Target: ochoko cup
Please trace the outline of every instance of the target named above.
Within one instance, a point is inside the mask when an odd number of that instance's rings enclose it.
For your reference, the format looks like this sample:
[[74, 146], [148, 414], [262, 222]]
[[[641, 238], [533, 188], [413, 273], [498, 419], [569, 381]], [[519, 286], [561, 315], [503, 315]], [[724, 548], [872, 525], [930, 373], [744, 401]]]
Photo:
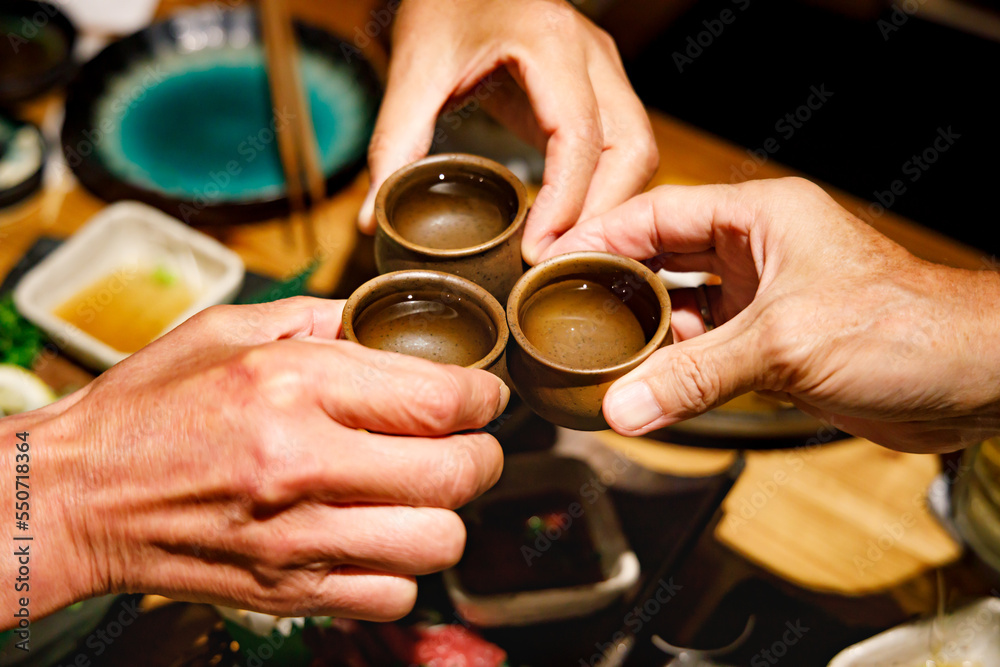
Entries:
[[527, 210], [526, 192], [522, 183], [503, 165], [481, 157], [462, 154], [441, 154], [419, 160], [393, 173], [381, 186], [376, 197], [374, 211], [377, 224], [375, 239], [375, 258], [379, 273], [416, 269], [431, 269], [462, 276], [485, 288], [501, 303], [505, 303], [510, 290], [523, 271], [520, 247]]
[[344, 307], [342, 334], [344, 338], [371, 348], [411, 355], [439, 362], [486, 370], [507, 382], [505, 351], [508, 340], [508, 329], [503, 308], [485, 289], [459, 276], [428, 270], [413, 270], [388, 273], [367, 282], [352, 294]]
[[608, 427], [602, 412], [603, 397], [613, 382], [638, 366], [659, 348], [672, 342], [669, 295], [661, 280], [647, 267], [631, 259], [601, 252], [577, 252], [554, 257], [528, 270], [512, 289], [507, 306], [507, 316], [510, 333], [507, 354], [507, 366], [514, 387], [524, 402], [543, 418], [555, 424], [577, 430], [598, 430]]

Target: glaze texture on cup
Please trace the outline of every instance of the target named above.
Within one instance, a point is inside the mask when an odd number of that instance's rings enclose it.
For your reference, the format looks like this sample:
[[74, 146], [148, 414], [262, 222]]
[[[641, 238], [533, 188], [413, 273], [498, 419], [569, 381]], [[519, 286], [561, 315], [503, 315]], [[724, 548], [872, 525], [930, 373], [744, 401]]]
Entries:
[[462, 276], [485, 288], [501, 303], [505, 303], [510, 290], [523, 272], [520, 246], [527, 212], [527, 200], [524, 185], [503, 165], [481, 157], [462, 154], [442, 154], [428, 157], [404, 167], [390, 176], [379, 189], [374, 208], [377, 225], [375, 240], [376, 265], [380, 273], [414, 269], [431, 269]]
[[342, 335], [345, 339], [376, 349], [394, 351], [443, 363], [449, 363], [486, 370], [508, 383], [505, 361], [505, 352], [509, 336], [504, 309], [485, 289], [459, 276], [428, 270], [412, 270], [388, 273], [367, 282], [351, 295], [344, 307]]
[[[647, 267], [631, 259], [601, 252], [579, 252], [557, 256], [534, 267], [524, 274], [511, 291], [507, 306], [507, 316], [510, 333], [507, 355], [508, 372], [519, 396], [540, 416], [557, 425], [578, 430], [598, 430], [608, 428], [602, 412], [603, 398], [612, 383], [635, 368], [659, 348], [672, 342], [669, 295], [661, 280]], [[575, 313], [603, 339], [616, 341], [624, 339], [600, 328], [621, 326], [616, 309], [629, 308], [642, 329], [646, 344], [626, 358], [606, 365], [593, 364], [608, 356], [581, 343], [576, 353], [556, 362], [526, 337], [523, 317], [531, 306], [531, 298], [546, 287], [562, 284], [567, 281], [584, 281], [605, 287], [611, 292], [598, 309]], [[575, 345], [571, 336], [562, 345]]]

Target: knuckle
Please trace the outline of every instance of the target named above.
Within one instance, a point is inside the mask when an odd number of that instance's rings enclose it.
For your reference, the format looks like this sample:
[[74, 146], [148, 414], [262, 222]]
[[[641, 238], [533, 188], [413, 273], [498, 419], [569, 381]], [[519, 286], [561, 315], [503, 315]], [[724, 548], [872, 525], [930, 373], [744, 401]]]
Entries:
[[376, 162], [390, 150], [391, 143], [387, 131], [383, 129], [376, 129], [373, 133], [368, 145], [368, 160]]
[[443, 483], [440, 496], [442, 506], [448, 509], [455, 509], [464, 505], [472, 500], [482, 492], [484, 473], [488, 465], [483, 452], [487, 442], [492, 441], [495, 445], [495, 440], [487, 434], [472, 434], [464, 438], [462, 445], [449, 449], [442, 463]]
[[244, 348], [231, 357], [225, 367], [229, 386], [238, 389], [252, 389], [258, 392], [265, 388], [269, 378], [275, 369], [275, 360], [271, 344]]
[[613, 55], [616, 60], [620, 60], [620, 58], [617, 45], [613, 37], [606, 31], [595, 26], [595, 33], [597, 42], [604, 50]]
[[272, 583], [255, 575], [263, 589], [262, 596], [266, 602], [264, 612], [280, 616], [292, 616], [315, 615], [318, 611], [330, 608], [315, 580], [318, 575], [306, 570], [288, 570], [283, 568], [278, 571], [279, 575]]
[[704, 364], [700, 364], [687, 351], [675, 356], [674, 361], [676, 372], [675, 376], [678, 382], [677, 395], [682, 411], [689, 415], [701, 414], [715, 405], [719, 400], [721, 393], [718, 378], [709, 372]]
[[763, 382], [769, 389], [782, 390], [789, 386], [798, 372], [807, 365], [809, 356], [809, 347], [803, 338], [805, 331], [800, 318], [792, 313], [798, 310], [781, 303], [772, 302], [767, 304], [757, 319], [756, 327], [758, 331], [758, 348], [764, 361], [765, 375]]
[[446, 430], [457, 421], [462, 410], [464, 401], [464, 392], [459, 382], [452, 373], [441, 373], [433, 379], [425, 379], [418, 382], [417, 389], [413, 394], [420, 398], [412, 403], [413, 417], [431, 431], [438, 432]]
[[776, 180], [775, 184], [791, 193], [806, 196], [815, 196], [825, 194], [823, 190], [817, 185], [808, 179], [798, 176], [782, 177]]
[[445, 461], [446, 477], [442, 497], [442, 502], [446, 508], [453, 509], [460, 507], [468, 502], [477, 495], [479, 484], [479, 475], [471, 454], [466, 448], [461, 448], [451, 453]]
[[361, 617], [377, 621], [394, 621], [404, 616], [411, 611], [416, 602], [417, 587], [415, 582], [411, 579], [399, 577], [383, 577], [378, 587], [375, 591], [369, 578], [336, 573], [336, 585], [326, 599], [317, 599], [317, 605], [336, 611], [336, 615], [348, 617]]
[[553, 29], [557, 28], [561, 30], [575, 31], [579, 28], [580, 16], [569, 4], [561, 1], [547, 3], [544, 13], [545, 18], [543, 22], [545, 26]]
[[190, 321], [194, 325], [212, 330], [222, 328], [231, 317], [234, 310], [238, 307], [230, 305], [215, 305], [201, 311], [192, 317]]
[[276, 310], [290, 306], [296, 309], [306, 309], [311, 307], [317, 303], [318, 298], [302, 295], [295, 295], [271, 302], [267, 304], [272, 310]]
[[660, 160], [660, 156], [651, 129], [647, 127], [632, 140], [628, 150], [629, 158], [629, 164], [634, 166], [641, 171], [648, 177], [655, 173], [659, 166]]
[[572, 125], [571, 130], [572, 136], [574, 140], [586, 146], [590, 146], [596, 148], [598, 154], [604, 143], [603, 129], [600, 119], [597, 115], [588, 115], [579, 116]]

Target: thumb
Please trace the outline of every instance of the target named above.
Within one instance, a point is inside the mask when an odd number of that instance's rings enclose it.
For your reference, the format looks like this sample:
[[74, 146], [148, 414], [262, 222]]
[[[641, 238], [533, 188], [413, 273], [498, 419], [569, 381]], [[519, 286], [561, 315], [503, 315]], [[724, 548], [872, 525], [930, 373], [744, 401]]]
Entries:
[[756, 344], [756, 331], [746, 325], [750, 320], [745, 311], [731, 321], [702, 335], [660, 349], [636, 369], [613, 384], [603, 400], [603, 413], [610, 426], [623, 435], [636, 436], [694, 417], [741, 394], [759, 387], [766, 373], [765, 364]]

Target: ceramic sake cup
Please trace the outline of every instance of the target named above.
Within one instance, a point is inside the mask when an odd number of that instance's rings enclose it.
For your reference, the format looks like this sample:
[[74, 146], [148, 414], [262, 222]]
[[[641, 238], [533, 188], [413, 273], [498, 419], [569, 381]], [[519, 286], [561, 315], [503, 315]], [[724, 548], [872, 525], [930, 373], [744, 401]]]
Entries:
[[397, 171], [386, 180], [377, 193], [374, 210], [376, 220], [375, 249], [376, 264], [380, 273], [417, 269], [435, 270], [462, 276], [483, 287], [501, 303], [505, 303], [511, 289], [524, 270], [520, 249], [527, 209], [525, 186], [504, 166], [486, 158], [462, 154], [443, 154], [431, 156], [413, 163]]
[[[507, 354], [507, 366], [514, 387], [524, 402], [543, 418], [557, 425], [576, 430], [598, 430], [608, 428], [602, 412], [603, 398], [612, 383], [635, 368], [661, 347], [672, 342], [669, 295], [661, 280], [646, 266], [629, 258], [598, 252], [577, 252], [554, 257], [528, 270], [512, 289], [507, 305], [507, 318], [510, 331]], [[559, 291], [566, 285], [578, 285], [564, 302], [560, 302]], [[591, 290], [582, 300], [580, 289]], [[579, 288], [583, 282], [591, 287]]]

